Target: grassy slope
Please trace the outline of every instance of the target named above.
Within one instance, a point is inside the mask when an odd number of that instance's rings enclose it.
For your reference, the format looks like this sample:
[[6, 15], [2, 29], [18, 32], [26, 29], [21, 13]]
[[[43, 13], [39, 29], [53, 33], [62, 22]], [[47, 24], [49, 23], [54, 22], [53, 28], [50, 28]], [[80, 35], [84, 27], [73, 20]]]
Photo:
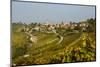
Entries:
[[[37, 35], [38, 41], [36, 44], [32, 43], [34, 45], [30, 47], [26, 48], [28, 49], [23, 49], [26, 50], [25, 53], [26, 54], [28, 54], [31, 56], [27, 59], [23, 58], [23, 55], [25, 54], [20, 55], [17, 54], [17, 57], [14, 58], [13, 61], [15, 63], [22, 64], [28, 61], [30, 62], [26, 63], [26, 64], [30, 63], [31, 64], [39, 64], [50, 63], [50, 62], [53, 57], [53, 56], [58, 55], [64, 53], [65, 50], [70, 50], [71, 47], [76, 48], [81, 45], [82, 41], [81, 42], [80, 38], [82, 34], [83, 33], [76, 33], [67, 35], [67, 33], [65, 33], [64, 37], [63, 35], [64, 39], [62, 42], [63, 43], [57, 44], [56, 44], [59, 40], [55, 34], [49, 34], [41, 32], [34, 32], [33, 35], [34, 33], [36, 37]], [[15, 28], [13, 28], [14, 33], [13, 31], [12, 36], [12, 42], [13, 50], [15, 50], [15, 52], [13, 51], [14, 52], [13, 55], [15, 54], [16, 55], [16, 50], [18, 53], [19, 49], [18, 50], [14, 47], [26, 47], [22, 45], [27, 45], [25, 46], [29, 45], [29, 43], [26, 38], [26, 35], [22, 32], [16, 32], [21, 26], [16, 27], [15, 25]], [[93, 33], [89, 33], [89, 37], [94, 40], [95, 38]], [[23, 63], [21, 62], [23, 59]], [[51, 41], [53, 42], [50, 42]]]

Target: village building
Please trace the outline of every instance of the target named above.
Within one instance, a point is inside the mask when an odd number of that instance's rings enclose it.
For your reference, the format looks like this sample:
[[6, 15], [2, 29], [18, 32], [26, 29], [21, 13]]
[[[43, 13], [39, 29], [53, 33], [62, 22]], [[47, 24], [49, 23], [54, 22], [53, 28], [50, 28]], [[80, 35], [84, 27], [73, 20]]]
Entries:
[[82, 30], [82, 31], [86, 31], [88, 26], [89, 26], [89, 24], [85, 22], [80, 23], [79, 25]]

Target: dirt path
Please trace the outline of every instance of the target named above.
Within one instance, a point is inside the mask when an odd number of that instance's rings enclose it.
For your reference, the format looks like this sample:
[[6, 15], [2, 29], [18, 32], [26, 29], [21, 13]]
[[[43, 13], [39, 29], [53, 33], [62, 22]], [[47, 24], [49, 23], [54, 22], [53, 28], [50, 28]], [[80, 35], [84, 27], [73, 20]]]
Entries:
[[48, 33], [52, 33], [53, 32], [57, 37], [57, 38], [50, 41], [45, 44], [49, 44], [57, 40], [58, 40], [59, 37], [59, 41], [55, 44], [60, 44], [63, 40], [64, 39], [63, 36], [59, 35], [56, 31], [57, 30], [52, 30], [52, 32], [45, 32]]
[[83, 33], [80, 37], [70, 44], [65, 48], [66, 50], [77, 43], [78, 42], [79, 42], [83, 35]]
[[[47, 56], [45, 56], [45, 53], [44, 56], [42, 54], [42, 57], [47, 57], [49, 58], [49, 56], [55, 55], [61, 53], [63, 53], [64, 50], [62, 49], [60, 50], [58, 50], [50, 53], [46, 53]], [[83, 34], [81, 34], [81, 36], [70, 44], [68, 45], [70, 46], [65, 47], [66, 50], [77, 43], [77, 42], [81, 41], [80, 40], [83, 36]], [[37, 55], [37, 58], [42, 58], [40, 56], [38, 57]]]
[[74, 45], [81, 40], [86, 40], [87, 36], [87, 34], [86, 33], [82, 33], [80, 37], [70, 44], [68, 44], [70, 45], [66, 47], [66, 50], [69, 48]]
[[49, 44], [59, 39], [57, 38], [54, 39], [46, 43], [47, 44]]
[[59, 35], [60, 39], [57, 44], [60, 44], [63, 40], [64, 38], [63, 37]]

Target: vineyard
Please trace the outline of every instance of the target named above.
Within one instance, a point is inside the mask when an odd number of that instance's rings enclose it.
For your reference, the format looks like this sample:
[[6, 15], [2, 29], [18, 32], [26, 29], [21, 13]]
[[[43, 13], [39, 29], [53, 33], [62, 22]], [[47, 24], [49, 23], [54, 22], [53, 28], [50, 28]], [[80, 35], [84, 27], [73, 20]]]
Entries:
[[12, 60], [13, 66], [31, 65], [44, 64], [60, 63], [83, 62], [95, 61], [96, 59], [96, 36], [95, 36], [96, 34], [94, 30], [92, 31], [82, 31], [78, 29], [77, 31], [79, 32], [75, 32], [76, 30], [57, 29], [56, 30], [58, 32], [55, 32], [55, 30], [50, 31], [48, 34], [48, 31], [32, 31], [30, 34], [30, 31], [25, 31], [23, 30], [24, 24], [12, 24]]

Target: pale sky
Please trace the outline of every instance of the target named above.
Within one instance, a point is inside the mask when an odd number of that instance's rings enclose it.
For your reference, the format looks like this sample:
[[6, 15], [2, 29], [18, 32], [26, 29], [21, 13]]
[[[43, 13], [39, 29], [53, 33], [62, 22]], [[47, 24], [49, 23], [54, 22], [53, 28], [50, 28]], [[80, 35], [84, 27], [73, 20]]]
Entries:
[[12, 22], [19, 22], [19, 21], [27, 23], [35, 22], [39, 22], [43, 23], [47, 21], [53, 23], [58, 23], [62, 21], [67, 22], [68, 22], [72, 21], [77, 22], [91, 18], [95, 18], [95, 6], [88, 6], [78, 5], [60, 4], [41, 3], [29, 2], [19, 2], [13, 1], [12, 4]]

